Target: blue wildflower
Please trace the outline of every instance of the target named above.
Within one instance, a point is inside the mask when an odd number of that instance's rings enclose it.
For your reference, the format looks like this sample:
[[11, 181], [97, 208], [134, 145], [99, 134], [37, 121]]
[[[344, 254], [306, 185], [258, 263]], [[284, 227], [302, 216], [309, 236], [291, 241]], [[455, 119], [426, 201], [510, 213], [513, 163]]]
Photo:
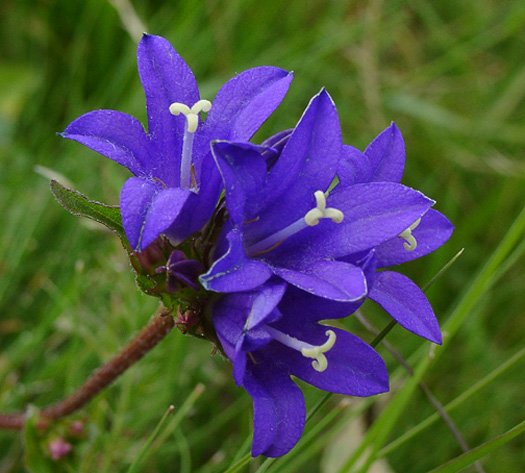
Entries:
[[[226, 203], [230, 217], [215, 252], [215, 261], [208, 272], [199, 278], [206, 290], [224, 293], [212, 308], [214, 326], [223, 349], [232, 362], [235, 382], [250, 393], [254, 406], [254, 426], [253, 455], [282, 456], [299, 441], [304, 426], [305, 414], [304, 400], [300, 390], [289, 377], [293, 375], [323, 390], [357, 396], [370, 396], [388, 390], [388, 377], [384, 363], [373, 349], [351, 334], [317, 323], [322, 320], [347, 316], [357, 309], [372, 292], [381, 293], [382, 273], [376, 274], [378, 256], [384, 253], [403, 236], [409, 241], [408, 230], [417, 220], [425, 218], [434, 202], [416, 191], [378, 175], [376, 179], [364, 174], [362, 180], [348, 178], [356, 169], [348, 154], [358, 155], [358, 151], [342, 144], [337, 112], [329, 95], [324, 90], [313, 98], [295, 129], [278, 134], [259, 146], [221, 141], [213, 143], [212, 150], [224, 181]], [[387, 302], [377, 300], [395, 314], [397, 298]], [[346, 172], [344, 179], [331, 190], [336, 174]], [[406, 283], [393, 295], [402, 297], [407, 290]], [[363, 168], [370, 172], [373, 166], [367, 163]]]
[[346, 186], [338, 186], [328, 194], [343, 156], [343, 148], [337, 112], [329, 95], [323, 89], [310, 103], [297, 126], [289, 135], [275, 163], [268, 172], [268, 162], [275, 159], [276, 149], [247, 144], [218, 141], [212, 145], [214, 156], [223, 178], [230, 223], [223, 231], [223, 242], [209, 271], [200, 277], [201, 283], [207, 290], [226, 293], [252, 290], [263, 284], [274, 275], [303, 290], [323, 298], [343, 302], [352, 302], [364, 299], [368, 292], [365, 275], [361, 267], [351, 262], [343, 261], [343, 257], [373, 248], [397, 236], [428, 211], [434, 202], [419, 192], [394, 182], [372, 182]]
[[[67, 127], [62, 136], [79, 142], [129, 169], [134, 176], [127, 180], [121, 192], [120, 203], [123, 222], [127, 237], [133, 249], [142, 251], [162, 233], [166, 234], [175, 245], [203, 227], [213, 213], [222, 188], [221, 180], [210, 152], [210, 141], [216, 139], [247, 141], [279, 104], [288, 90], [293, 75], [278, 68], [260, 67], [248, 70], [231, 79], [221, 88], [212, 104], [206, 100], [201, 100], [193, 73], [168, 42], [160, 36], [144, 35], [138, 46], [137, 54], [139, 74], [146, 94], [148, 122], [147, 134], [138, 120], [119, 111], [101, 110], [88, 113], [75, 120]], [[200, 112], [208, 112], [205, 122], [200, 119]]]
[[[376, 270], [400, 264], [423, 256], [442, 246], [449, 238], [455, 228], [444, 215], [434, 209], [430, 209], [423, 215], [417, 219], [397, 236], [365, 252], [349, 255], [343, 259], [362, 267], [367, 277], [368, 297], [380, 305], [404, 328], [435, 343], [441, 344], [441, 334], [438, 323], [431, 306], [426, 297], [416, 284], [402, 274], [390, 270], [376, 272]], [[338, 187], [349, 188], [361, 183], [384, 182], [400, 182], [404, 171], [405, 157], [405, 148], [402, 135], [393, 122], [389, 127], [379, 134], [363, 152], [349, 146], [344, 146], [343, 158], [340, 162], [338, 172], [339, 182]], [[344, 313], [354, 312], [357, 308], [355, 304], [353, 307], [331, 308]]]
[[271, 457], [283, 456], [297, 443], [303, 431], [305, 420], [305, 407], [303, 393], [289, 377], [292, 375], [323, 390], [354, 396], [369, 396], [388, 391], [388, 376], [384, 362], [374, 350], [355, 336], [339, 329], [317, 324], [319, 320], [327, 318], [324, 310], [317, 317], [305, 318], [297, 309], [297, 299], [285, 295], [287, 284], [281, 281], [272, 280], [253, 291], [242, 292], [225, 295], [213, 306], [213, 321], [218, 337], [225, 352], [232, 362], [234, 378], [237, 384], [244, 387], [252, 397], [254, 409], [254, 433], [252, 447], [252, 456], [264, 455]]

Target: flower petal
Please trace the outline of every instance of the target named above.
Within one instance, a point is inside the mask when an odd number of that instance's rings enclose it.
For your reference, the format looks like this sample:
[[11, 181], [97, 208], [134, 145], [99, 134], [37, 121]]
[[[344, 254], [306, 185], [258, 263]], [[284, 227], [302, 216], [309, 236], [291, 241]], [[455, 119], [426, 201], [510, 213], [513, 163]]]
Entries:
[[341, 210], [344, 215], [343, 223], [334, 225], [333, 231], [328, 235], [329, 240], [339, 239], [339, 244], [344, 245], [347, 249], [354, 248], [350, 253], [370, 248], [382, 243], [399, 234], [428, 211], [435, 202], [419, 192], [399, 184], [384, 182], [366, 184], [358, 184], [338, 193], [334, 192], [327, 204]]
[[121, 210], [124, 228], [132, 249], [142, 251], [169, 226], [184, 204], [190, 192], [179, 188], [172, 188], [164, 189], [159, 182], [136, 178], [131, 178], [126, 181], [121, 192]]
[[355, 302], [340, 302], [320, 297], [304, 291], [292, 285], [288, 285], [287, 291], [283, 297], [279, 306], [280, 311], [293, 314], [300, 314], [303, 322], [317, 322], [322, 320], [342, 318], [348, 316], [357, 310], [363, 303], [366, 299], [362, 299]]
[[248, 141], [252, 136], [273, 112], [281, 102], [287, 92], [294, 75], [279, 68], [263, 66], [247, 70], [234, 77], [224, 84], [215, 97], [212, 108], [208, 114], [202, 132], [210, 139], [221, 139], [235, 141]]
[[159, 182], [132, 177], [127, 180], [122, 189], [120, 197], [120, 206], [123, 224], [129, 243], [133, 249], [138, 249], [147, 213], [155, 196], [163, 188]]
[[380, 245], [376, 249], [378, 268], [393, 266], [421, 257], [432, 252], [444, 244], [450, 237], [454, 229], [454, 227], [448, 219], [442, 214], [434, 209], [430, 209], [421, 219], [419, 225], [411, 232], [417, 242], [417, 246], [415, 250], [411, 251], [407, 251], [403, 245], [405, 241], [398, 236]]
[[264, 184], [267, 172], [267, 165], [261, 153], [262, 148], [248, 143], [243, 144], [221, 141], [212, 143], [213, 155], [223, 179], [229, 215], [235, 225], [240, 227], [246, 219], [250, 219], [258, 210], [257, 204], [264, 200]]
[[289, 129], [280, 132], [270, 137], [261, 143], [261, 147], [267, 147], [269, 148], [262, 154], [266, 161], [268, 170], [272, 168], [279, 157], [290, 136], [294, 129]]
[[220, 89], [202, 127], [195, 136], [193, 162], [200, 198], [196, 205], [195, 212], [204, 215], [211, 215], [221, 191], [221, 179], [210, 153], [210, 140], [232, 140], [247, 141], [275, 109], [282, 100], [287, 91], [293, 75], [281, 69], [270, 67], [259, 67], [244, 72], [231, 79]]
[[[243, 328], [253, 303], [254, 295], [253, 292], [238, 293], [226, 294], [213, 304], [213, 321], [214, 327], [218, 335], [232, 347], [236, 346], [239, 340], [243, 335]], [[227, 354], [231, 358], [229, 351]]]
[[327, 92], [324, 89], [312, 99], [296, 127], [290, 136], [279, 158], [273, 167], [267, 179], [265, 203], [267, 210], [260, 215], [260, 221], [254, 224], [251, 231], [254, 240], [258, 241], [291, 224], [303, 216], [311, 209], [315, 202], [314, 193], [319, 190], [326, 191], [334, 179], [342, 148], [340, 125], [335, 105]]
[[197, 84], [191, 70], [166, 39], [156, 36], [145, 34], [138, 45], [137, 56], [139, 73], [146, 97], [148, 116], [148, 133], [157, 146], [158, 167], [157, 172], [161, 171], [166, 174], [162, 176], [155, 174], [169, 186], [177, 186], [180, 172], [180, 160], [184, 130], [187, 121], [183, 115], [175, 116], [170, 113], [169, 108], [172, 103], [177, 102], [185, 104], [190, 107], [200, 99]]
[[228, 252], [215, 262], [207, 273], [198, 278], [205, 289], [212, 291], [227, 293], [231, 292], [248, 291], [259, 286], [268, 280], [272, 276], [272, 271], [265, 263], [250, 259], [246, 256], [241, 236], [237, 230], [231, 230], [227, 237], [230, 244]]
[[[364, 298], [354, 302], [340, 302], [319, 297], [315, 295], [311, 294], [289, 284], [287, 289], [279, 305], [279, 310], [284, 313], [293, 314], [301, 314], [301, 320], [306, 321], [317, 322], [323, 320], [346, 317], [355, 312], [365, 302]], [[365, 276], [368, 288], [372, 285], [375, 279], [375, 261], [374, 252], [373, 250], [359, 260], [350, 262], [359, 266], [362, 270]]]
[[408, 330], [437, 344], [441, 344], [442, 340], [440, 329], [438, 323], [431, 306], [423, 292], [408, 278], [402, 274], [390, 271], [385, 271], [377, 274], [375, 282], [370, 292], [369, 297], [380, 305], [401, 325]]
[[282, 278], [286, 281], [305, 291], [317, 296], [337, 301], [342, 301], [349, 302], [358, 300], [366, 296], [367, 292], [366, 280], [362, 270], [352, 264], [336, 261], [328, 261], [322, 260], [310, 264], [306, 267], [301, 269], [283, 268], [277, 267], [273, 268], [274, 273]]
[[113, 160], [119, 164], [127, 168], [134, 174], [138, 176], [145, 176], [149, 161], [148, 140], [140, 122], [127, 114], [111, 110], [96, 110], [83, 115], [72, 122], [60, 136], [79, 142], [91, 149]]
[[405, 148], [402, 136], [396, 125], [392, 122], [391, 126], [386, 129], [373, 140], [364, 152], [370, 163], [369, 175], [367, 179], [359, 182], [374, 182], [387, 181], [399, 183], [403, 175], [405, 160]]
[[245, 329], [251, 330], [257, 327], [263, 323], [269, 323], [275, 320], [273, 316], [269, 317], [276, 308], [283, 296], [286, 289], [286, 284], [277, 282], [273, 283], [267, 283], [256, 295], [245, 325]]
[[268, 457], [279, 457], [289, 452], [297, 443], [303, 432], [305, 420], [305, 407], [304, 398], [301, 391], [289, 377], [286, 373], [274, 366], [271, 359], [267, 364], [261, 349], [256, 366], [249, 360], [249, 367], [244, 378], [244, 386], [253, 399], [254, 417], [254, 432], [252, 448], [252, 456], [264, 455]]
[[168, 188], [160, 191], [154, 198], [148, 211], [144, 224], [140, 242], [140, 250], [142, 251], [162, 233], [166, 231], [177, 217], [181, 210], [184, 206], [188, 198], [192, 193], [186, 189], [178, 188]]
[[368, 157], [363, 153], [354, 147], [347, 145], [343, 145], [343, 149], [342, 158], [338, 165], [337, 173], [341, 186], [350, 186], [358, 183], [367, 182], [370, 172], [370, 168], [371, 168]]
[[290, 265], [287, 261], [338, 258], [372, 248], [397, 236], [428, 211], [434, 202], [419, 192], [399, 184], [387, 182], [376, 182], [365, 184], [359, 184], [340, 190], [336, 189], [327, 199], [327, 206], [337, 208], [344, 213], [344, 220], [338, 224], [323, 218], [317, 226], [309, 227], [290, 237], [277, 247], [265, 255], [265, 259], [273, 265], [279, 260], [282, 266]]
[[275, 324], [278, 329], [302, 341], [318, 346], [324, 344], [327, 340], [326, 329], [334, 331], [336, 335], [336, 340], [334, 346], [324, 354], [329, 362], [326, 371], [318, 372], [313, 368], [311, 359], [305, 358], [300, 352], [288, 348], [282, 345], [281, 357], [286, 360], [291, 374], [325, 391], [356, 396], [368, 396], [386, 392], [389, 388], [388, 375], [385, 364], [382, 359], [376, 351], [357, 337], [345, 331], [316, 324], [297, 324], [292, 317], [285, 317]]

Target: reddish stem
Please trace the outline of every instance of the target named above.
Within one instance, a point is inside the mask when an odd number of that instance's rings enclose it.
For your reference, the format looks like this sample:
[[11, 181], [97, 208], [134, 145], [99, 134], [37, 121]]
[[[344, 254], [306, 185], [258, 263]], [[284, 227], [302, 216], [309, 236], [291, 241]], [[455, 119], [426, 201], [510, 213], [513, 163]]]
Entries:
[[[144, 328], [112, 359], [100, 367], [88, 378], [84, 384], [68, 397], [57, 403], [43, 409], [40, 413], [41, 419], [38, 426], [46, 427], [50, 421], [62, 418], [71, 414], [82, 407], [99, 392], [111, 383], [128, 368], [138, 361], [170, 333], [175, 324], [174, 317], [162, 306]], [[23, 429], [26, 419], [26, 413], [18, 413], [14, 414], [0, 414], [0, 428], [5, 429], [19, 430]]]

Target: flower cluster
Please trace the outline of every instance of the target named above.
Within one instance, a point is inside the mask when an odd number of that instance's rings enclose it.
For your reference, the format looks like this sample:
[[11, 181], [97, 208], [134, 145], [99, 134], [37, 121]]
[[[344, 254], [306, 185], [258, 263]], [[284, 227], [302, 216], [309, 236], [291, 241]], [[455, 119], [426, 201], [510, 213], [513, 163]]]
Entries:
[[433, 342], [442, 343], [439, 326], [427, 298], [411, 280], [397, 272], [381, 269], [423, 256], [444, 244], [454, 229], [446, 217], [431, 208], [435, 202], [417, 191], [400, 184], [406, 158], [402, 136], [394, 123], [373, 140], [364, 152], [343, 144], [337, 110], [329, 94], [323, 89], [311, 100], [295, 128], [278, 133], [259, 145], [247, 142], [282, 100], [293, 76], [274, 67], [258, 67], [239, 74], [222, 87], [213, 102], [200, 99], [193, 73], [164, 38], [145, 34], [138, 47], [138, 65], [147, 100], [148, 132], [132, 117], [116, 111], [101, 110], [88, 113], [71, 123], [62, 135], [83, 144], [128, 168], [133, 174], [123, 186], [120, 201], [122, 220], [137, 270], [152, 280], [151, 293], [173, 295], [173, 306], [191, 307], [191, 315], [179, 309], [180, 323], [200, 326], [200, 332], [219, 343], [221, 351], [232, 361], [234, 382], [246, 389], [253, 399], [254, 417], [253, 455], [284, 456], [299, 440], [306, 420], [303, 394], [289, 376], [295, 376], [323, 390], [355, 396], [369, 396], [388, 391], [388, 375], [382, 358], [368, 345], [348, 332], [319, 322], [345, 317], [356, 311], [368, 297], [379, 304], [404, 328]]

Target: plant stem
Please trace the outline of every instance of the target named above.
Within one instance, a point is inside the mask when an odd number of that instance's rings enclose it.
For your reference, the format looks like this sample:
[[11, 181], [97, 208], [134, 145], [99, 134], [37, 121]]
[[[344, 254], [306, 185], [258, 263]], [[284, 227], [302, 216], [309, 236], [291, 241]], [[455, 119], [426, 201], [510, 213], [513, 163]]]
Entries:
[[[171, 314], [165, 307], [161, 306], [145, 326], [116, 356], [96, 370], [73, 394], [59, 402], [43, 409], [40, 413], [41, 419], [38, 426], [45, 428], [50, 422], [67, 416], [81, 408], [131, 366], [143, 357], [170, 333], [175, 324], [175, 320]], [[0, 429], [20, 430], [24, 428], [26, 417], [26, 413], [16, 413], [14, 414], [0, 414]]]

